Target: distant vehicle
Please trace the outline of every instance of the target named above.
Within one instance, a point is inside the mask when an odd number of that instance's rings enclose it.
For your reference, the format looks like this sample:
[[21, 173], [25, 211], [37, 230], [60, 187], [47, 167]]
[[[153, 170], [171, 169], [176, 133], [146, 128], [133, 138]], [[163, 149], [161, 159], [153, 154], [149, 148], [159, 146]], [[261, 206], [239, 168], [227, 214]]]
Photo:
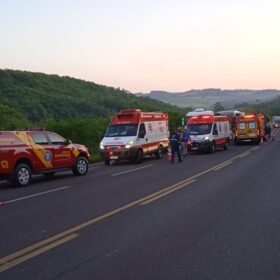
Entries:
[[131, 160], [137, 163], [141, 163], [145, 155], [154, 154], [157, 158], [161, 158], [164, 151], [168, 148], [169, 142], [169, 133], [168, 124], [169, 118], [167, 113], [155, 112], [143, 112], [138, 109], [128, 109], [120, 111], [117, 115], [112, 116], [111, 121], [100, 144], [100, 153], [106, 165], [109, 165], [111, 160], [115, 160], [119, 161], [124, 160]]
[[214, 112], [210, 110], [206, 110], [203, 108], [198, 108], [193, 111], [189, 112], [185, 115], [185, 116], [182, 121], [182, 125], [185, 126], [186, 126], [189, 119], [194, 116], [207, 115], [214, 115]]
[[70, 140], [68, 140], [53, 132], [41, 130], [31, 130], [27, 131], [0, 131], [0, 178], [12, 181], [14, 185], [21, 186], [27, 186], [30, 182], [33, 174], [37, 174], [54, 175], [56, 172], [68, 170], [72, 170], [75, 175], [85, 175], [88, 170], [89, 153], [87, 148], [85, 146], [77, 144], [72, 144]]
[[234, 138], [236, 126], [236, 121], [239, 116], [245, 115], [245, 113], [237, 110], [224, 110], [226, 111], [221, 111], [215, 112], [215, 115], [228, 115], [230, 118], [230, 124], [232, 133], [231, 138], [232, 141]]
[[234, 117], [238, 117], [245, 114], [246, 113], [236, 110], [224, 110], [226, 111], [221, 111], [215, 112], [215, 115], [228, 115]]
[[273, 127], [277, 128], [280, 127], [280, 116], [273, 116], [272, 119], [272, 123]]
[[263, 114], [257, 114], [254, 113], [250, 114], [246, 114], [237, 118], [235, 136], [235, 143], [238, 144], [241, 142], [253, 142], [258, 144], [262, 140], [266, 141], [265, 126], [266, 128], [266, 116]]
[[224, 116], [204, 115], [200, 115], [198, 116], [194, 116], [189, 119], [187, 123], [186, 131], [190, 138], [188, 145], [188, 151], [204, 151], [215, 152], [217, 147], [222, 147], [226, 150], [228, 149], [228, 145], [230, 141], [231, 130], [230, 127], [230, 117], [225, 115]]

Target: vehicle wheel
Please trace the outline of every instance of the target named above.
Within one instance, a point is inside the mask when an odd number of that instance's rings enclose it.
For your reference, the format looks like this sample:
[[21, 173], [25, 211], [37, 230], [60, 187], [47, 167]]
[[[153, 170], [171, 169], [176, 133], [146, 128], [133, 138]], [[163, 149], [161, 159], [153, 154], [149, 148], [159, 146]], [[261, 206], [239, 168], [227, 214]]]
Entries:
[[104, 162], [105, 165], [109, 166], [110, 164], [110, 159], [105, 159]]
[[155, 155], [157, 159], [161, 159], [163, 156], [163, 150], [162, 146], [159, 146], [158, 150], [155, 154]]
[[143, 151], [142, 150], [138, 150], [135, 161], [137, 163], [141, 163], [143, 159]]
[[15, 186], [19, 186], [21, 187], [26, 186], [30, 183], [32, 175], [30, 167], [26, 164], [21, 164], [17, 165], [14, 171], [13, 181], [12, 179], [12, 181]]
[[88, 171], [88, 161], [85, 157], [81, 156], [77, 158], [76, 163], [73, 169], [73, 173], [76, 175], [80, 176], [85, 175]]
[[224, 146], [224, 150], [228, 150], [228, 147], [229, 145], [227, 141]]
[[211, 143], [210, 149], [210, 153], [214, 153], [216, 151], [216, 147], [215, 143]]

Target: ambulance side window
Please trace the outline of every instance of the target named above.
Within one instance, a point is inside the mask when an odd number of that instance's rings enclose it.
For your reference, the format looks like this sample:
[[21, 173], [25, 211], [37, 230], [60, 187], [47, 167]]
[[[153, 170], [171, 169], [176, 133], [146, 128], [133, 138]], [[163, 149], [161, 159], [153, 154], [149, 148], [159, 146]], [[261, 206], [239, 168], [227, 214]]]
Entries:
[[140, 126], [139, 130], [139, 134], [138, 137], [140, 138], [144, 138], [146, 134], [145, 126], [143, 122]]
[[48, 141], [45, 134], [43, 133], [32, 133], [31, 135], [33, 140], [36, 144], [43, 145], [47, 145], [48, 143]]
[[218, 135], [217, 126], [217, 125], [215, 122], [213, 129], [213, 135]]

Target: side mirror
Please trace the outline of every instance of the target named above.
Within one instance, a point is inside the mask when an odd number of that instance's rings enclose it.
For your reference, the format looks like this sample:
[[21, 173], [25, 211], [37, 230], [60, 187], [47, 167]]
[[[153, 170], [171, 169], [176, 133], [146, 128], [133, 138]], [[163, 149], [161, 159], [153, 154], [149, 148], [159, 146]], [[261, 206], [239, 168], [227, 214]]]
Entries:
[[65, 144], [66, 146], [73, 143], [72, 142], [70, 139], [66, 139]]

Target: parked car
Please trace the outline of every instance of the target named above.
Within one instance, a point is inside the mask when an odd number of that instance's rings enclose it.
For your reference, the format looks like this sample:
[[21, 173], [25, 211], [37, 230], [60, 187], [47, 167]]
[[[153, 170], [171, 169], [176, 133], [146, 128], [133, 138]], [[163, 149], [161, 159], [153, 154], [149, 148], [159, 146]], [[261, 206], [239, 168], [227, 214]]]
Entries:
[[72, 170], [75, 175], [85, 175], [88, 170], [89, 154], [88, 150], [84, 145], [76, 144], [72, 144], [70, 140], [67, 140], [61, 136], [53, 132], [42, 130], [28, 130], [24, 131], [0, 131], [0, 179], [6, 179], [12, 181], [14, 185], [21, 186], [27, 186], [30, 182], [33, 174], [44, 174], [49, 176], [54, 174], [59, 171]]

